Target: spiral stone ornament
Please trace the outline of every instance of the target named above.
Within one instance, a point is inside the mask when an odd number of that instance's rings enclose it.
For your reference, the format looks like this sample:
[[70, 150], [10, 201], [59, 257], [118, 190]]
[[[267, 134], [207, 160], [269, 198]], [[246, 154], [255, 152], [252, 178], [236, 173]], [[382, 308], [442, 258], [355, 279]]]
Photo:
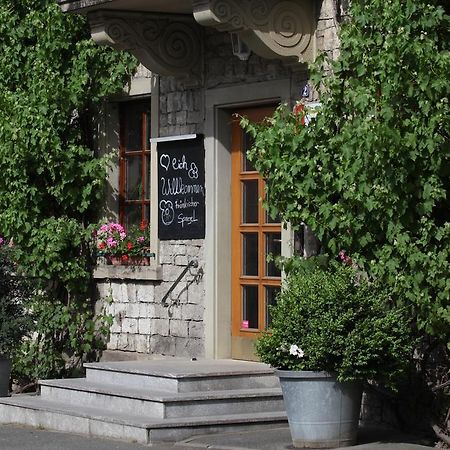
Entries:
[[313, 38], [316, 27], [316, 19], [314, 13], [314, 0], [194, 0], [194, 17], [200, 25], [212, 26], [222, 31], [226, 30], [238, 34], [251, 50], [263, 57], [293, 60], [299, 62], [313, 61], [314, 57], [314, 43]]
[[310, 33], [308, 33], [308, 27], [305, 23], [305, 19], [302, 8], [297, 4], [293, 5], [289, 2], [285, 1], [277, 4], [273, 9], [270, 18], [270, 30], [271, 28], [270, 36], [273, 41], [283, 49], [294, 48], [299, 52], [304, 52], [310, 41]]
[[267, 0], [251, 0], [248, 6], [248, 9], [253, 22], [256, 27], [263, 26], [267, 24], [268, 18], [270, 15], [271, 8]]
[[196, 40], [196, 36], [192, 34], [190, 27], [182, 23], [169, 23], [164, 32], [159, 42], [159, 54], [169, 67], [177, 68], [181, 71], [186, 67], [188, 67], [199, 58], [198, 51], [199, 53], [200, 48]]
[[116, 42], [120, 42], [124, 48], [131, 48], [136, 46], [136, 40], [132, 38], [134, 36], [127, 31], [127, 23], [123, 20], [117, 19], [110, 22], [107, 27], [106, 33], [112, 41]]
[[201, 50], [200, 34], [198, 25], [189, 16], [175, 15], [120, 13], [111, 12], [105, 13], [92, 13], [88, 17], [91, 27], [91, 33], [94, 40], [99, 43], [113, 47], [120, 50], [128, 50], [138, 58], [143, 65], [153, 72], [162, 75], [179, 75], [196, 74], [200, 68]]
[[211, 2], [212, 11], [222, 23], [226, 24], [226, 28], [240, 29], [246, 26], [245, 21], [245, 16], [241, 7], [240, 4], [232, 0], [215, 0]]

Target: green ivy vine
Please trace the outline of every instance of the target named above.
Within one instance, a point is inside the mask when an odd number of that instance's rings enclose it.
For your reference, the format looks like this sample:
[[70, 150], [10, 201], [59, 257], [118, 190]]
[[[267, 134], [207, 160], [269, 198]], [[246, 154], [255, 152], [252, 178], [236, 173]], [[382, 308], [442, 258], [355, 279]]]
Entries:
[[[90, 261], [87, 231], [89, 223], [93, 222], [95, 209], [101, 199], [107, 164], [95, 154], [97, 134], [95, 119], [105, 97], [122, 90], [136, 67], [136, 60], [129, 55], [96, 45], [91, 39], [89, 26], [85, 17], [63, 14], [54, 0], [3, 0], [0, 6], [0, 233], [6, 241], [13, 240], [16, 258], [22, 273], [36, 281], [41, 298], [41, 309], [34, 307], [36, 314], [42, 318], [49, 311], [75, 314], [74, 321], [86, 324], [84, 302], [91, 302]], [[36, 330], [47, 336], [53, 336], [61, 321], [55, 319], [54, 329]], [[39, 353], [45, 349], [37, 347], [30, 358], [30, 364], [36, 363]], [[67, 339], [68, 333], [59, 333], [62, 340]], [[38, 328], [44, 323], [38, 318], [35, 323]], [[64, 344], [55, 346], [61, 353]], [[86, 333], [91, 332], [84, 326]]]
[[253, 124], [244, 118], [241, 125], [255, 137], [255, 144], [248, 156], [266, 180], [271, 202], [267, 206], [272, 215], [280, 214], [283, 220], [297, 226], [303, 221], [312, 228], [329, 254], [335, 256], [343, 249], [374, 277], [392, 288], [398, 303], [406, 306], [421, 330], [448, 345], [450, 336], [450, 114], [449, 96], [450, 76], [450, 18], [439, 2], [416, 0], [372, 0], [351, 2], [350, 18], [340, 29], [341, 48], [339, 57], [335, 62], [322, 55], [312, 69], [312, 80], [321, 94], [321, 108], [315, 119], [306, 127], [302, 125], [301, 115], [294, 114], [284, 105], [262, 125]]

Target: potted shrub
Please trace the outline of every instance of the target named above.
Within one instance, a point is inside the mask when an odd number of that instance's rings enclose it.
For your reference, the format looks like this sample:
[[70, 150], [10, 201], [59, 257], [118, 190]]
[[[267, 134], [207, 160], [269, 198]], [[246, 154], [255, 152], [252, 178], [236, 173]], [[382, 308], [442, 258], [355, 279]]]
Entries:
[[150, 251], [149, 232], [148, 226], [144, 224], [139, 227], [131, 227], [128, 231], [119, 223], [110, 222], [105, 224], [100, 225], [98, 229], [94, 231], [94, 237], [96, 241], [96, 251], [98, 256], [102, 256], [106, 258], [108, 264], [119, 265], [150, 265], [150, 258], [155, 255]]
[[[271, 310], [272, 321], [270, 330], [262, 335], [255, 347], [261, 360], [276, 368], [282, 387], [294, 448], [330, 448], [355, 444], [359, 416], [363, 381], [373, 380], [395, 389], [395, 383], [406, 368], [411, 357], [412, 345], [410, 326], [405, 319], [406, 314], [392, 304], [387, 290], [375, 282], [370, 282], [350, 266], [335, 262], [324, 268], [309, 262], [311, 270], [296, 269], [288, 273], [283, 288]], [[344, 256], [343, 261], [351, 264], [351, 260]]]
[[0, 397], [8, 396], [9, 392], [11, 365], [11, 358], [29, 329], [29, 321], [24, 304], [25, 299], [28, 297], [30, 292], [25, 279], [17, 277], [14, 264], [10, 257], [11, 249], [5, 243], [4, 238], [0, 237]]

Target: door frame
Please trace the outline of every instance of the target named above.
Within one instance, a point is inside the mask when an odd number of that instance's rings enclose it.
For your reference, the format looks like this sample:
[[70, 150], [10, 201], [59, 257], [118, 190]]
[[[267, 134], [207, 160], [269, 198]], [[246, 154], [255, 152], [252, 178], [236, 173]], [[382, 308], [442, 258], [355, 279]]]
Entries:
[[[257, 360], [253, 346], [260, 332], [250, 328], [246, 330], [242, 329], [243, 309], [243, 290], [250, 287], [257, 288], [257, 305], [258, 329], [264, 328], [266, 320], [266, 287], [280, 287], [280, 278], [268, 276], [265, 256], [266, 252], [266, 238], [269, 233], [281, 233], [281, 224], [266, 222], [266, 213], [259, 200], [257, 205], [258, 216], [256, 222], [248, 223], [243, 223], [242, 211], [243, 205], [243, 184], [247, 181], [256, 182], [259, 199], [264, 196], [265, 182], [257, 171], [245, 171], [244, 166], [245, 157], [243, 153], [244, 139], [245, 134], [240, 126], [238, 117], [233, 117], [232, 130], [232, 187], [232, 243], [231, 247], [232, 269], [232, 294], [231, 298], [232, 306], [232, 359]], [[244, 274], [243, 259], [244, 249], [244, 235], [257, 235], [257, 274]], [[234, 114], [243, 115], [256, 122], [261, 122], [272, 115], [277, 105], [271, 104], [236, 110]]]
[[[295, 98], [299, 93], [291, 91], [291, 80], [288, 78], [280, 80], [245, 84], [223, 88], [207, 89], [205, 93], [205, 129], [206, 209], [205, 262], [205, 312], [204, 316], [205, 332], [205, 357], [214, 359], [231, 357], [231, 199], [231, 114], [235, 109], [279, 103], [289, 102], [291, 97]], [[291, 230], [282, 228], [282, 254], [288, 256], [291, 252]], [[308, 79], [305, 73], [304, 79]]]

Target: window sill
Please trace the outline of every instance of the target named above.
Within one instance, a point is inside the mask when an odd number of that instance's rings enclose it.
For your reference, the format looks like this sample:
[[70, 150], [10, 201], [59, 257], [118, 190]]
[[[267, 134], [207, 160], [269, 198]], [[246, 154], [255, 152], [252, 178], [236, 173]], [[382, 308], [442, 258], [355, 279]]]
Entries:
[[121, 279], [157, 281], [162, 280], [162, 267], [154, 265], [147, 266], [117, 265], [98, 264], [93, 273], [93, 278], [97, 280], [102, 279]]

